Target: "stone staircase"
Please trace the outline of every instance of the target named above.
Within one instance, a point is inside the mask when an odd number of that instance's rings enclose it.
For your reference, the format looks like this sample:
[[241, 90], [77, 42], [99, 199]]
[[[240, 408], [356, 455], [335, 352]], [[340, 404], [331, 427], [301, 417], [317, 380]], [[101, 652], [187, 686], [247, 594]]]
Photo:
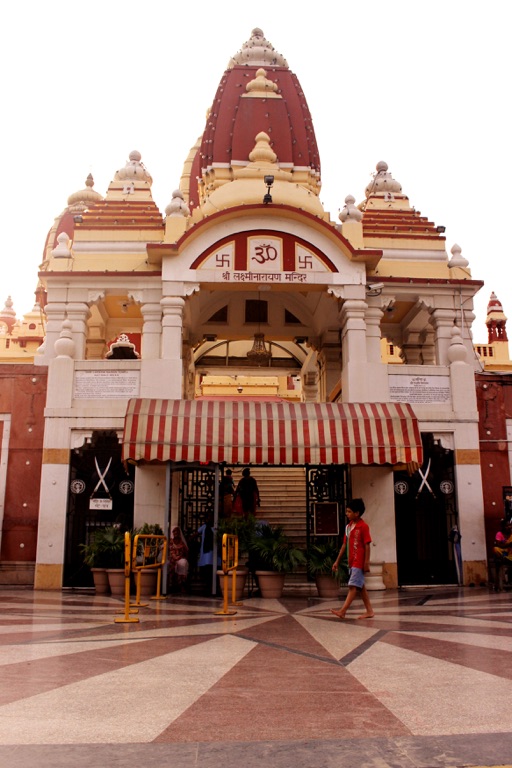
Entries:
[[[296, 546], [305, 549], [306, 545], [306, 496], [305, 469], [301, 467], [251, 467], [251, 475], [256, 479], [260, 493], [261, 504], [256, 513], [257, 518], [273, 526], [278, 525], [282, 526], [286, 535], [291, 539]], [[296, 573], [287, 575], [287, 583], [297, 588], [301, 584], [306, 586], [307, 576], [305, 567]], [[235, 469], [235, 485], [238, 481], [239, 477]]]
[[305, 470], [301, 467], [251, 467], [251, 474], [257, 481], [260, 493], [261, 504], [256, 513], [257, 518], [266, 522], [271, 525], [279, 525], [283, 527], [284, 531], [296, 545], [302, 548], [306, 546], [306, 501]]

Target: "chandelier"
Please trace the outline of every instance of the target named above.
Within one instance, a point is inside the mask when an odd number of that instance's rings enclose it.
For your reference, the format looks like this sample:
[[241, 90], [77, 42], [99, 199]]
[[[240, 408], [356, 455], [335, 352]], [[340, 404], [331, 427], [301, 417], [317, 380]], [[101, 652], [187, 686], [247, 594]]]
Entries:
[[271, 357], [271, 353], [265, 345], [264, 334], [262, 333], [255, 333], [254, 336], [253, 346], [247, 353], [247, 358], [253, 363], [259, 366], [268, 363]]

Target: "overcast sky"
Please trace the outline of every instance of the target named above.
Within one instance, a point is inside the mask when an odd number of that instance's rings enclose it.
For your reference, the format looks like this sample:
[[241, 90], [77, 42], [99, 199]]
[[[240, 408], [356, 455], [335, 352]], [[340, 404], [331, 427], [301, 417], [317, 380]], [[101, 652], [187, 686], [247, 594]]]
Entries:
[[137, 149], [153, 178], [153, 197], [162, 212], [179, 184], [182, 167], [189, 150], [203, 130], [206, 113], [229, 59], [259, 26], [299, 78], [313, 118], [322, 166], [322, 202], [335, 220], [349, 193], [360, 203], [377, 162], [384, 159], [417, 210], [446, 229], [447, 249], [459, 243], [475, 278], [486, 281], [476, 301], [475, 341], [486, 341], [485, 310], [492, 289], [497, 293], [512, 321], [510, 247], [506, 233], [509, 213], [508, 194], [512, 139], [510, 119], [512, 45], [510, 39], [512, 4], [508, 0], [403, 2], [321, 0], [311, 3], [283, 0], [261, 3], [220, 0], [190, 4], [156, 0], [89, 0], [83, 4], [48, 0], [43, 3], [5, 3], [0, 13], [3, 35], [0, 57], [3, 96], [0, 122], [2, 181], [1, 187], [2, 249], [0, 264], [0, 307], [10, 293], [19, 317], [32, 308], [45, 238], [54, 218], [65, 208], [69, 194], [83, 188], [87, 175], [92, 172], [96, 190], [104, 195], [115, 171], [126, 163], [130, 150]]

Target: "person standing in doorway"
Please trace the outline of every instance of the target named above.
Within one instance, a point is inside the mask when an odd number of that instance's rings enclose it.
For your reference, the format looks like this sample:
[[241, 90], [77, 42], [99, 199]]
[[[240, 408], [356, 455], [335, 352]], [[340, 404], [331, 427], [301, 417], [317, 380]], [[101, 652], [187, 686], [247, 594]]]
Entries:
[[362, 498], [355, 498], [347, 506], [346, 515], [349, 521], [346, 527], [343, 544], [337, 558], [332, 567], [332, 571], [337, 571], [342, 558], [348, 546], [348, 561], [349, 571], [348, 594], [340, 610], [331, 609], [332, 613], [340, 619], [344, 619], [347, 611], [358, 593], [362, 598], [366, 611], [366, 613], [357, 618], [363, 619], [372, 618], [374, 613], [366, 587], [364, 574], [369, 571], [371, 535], [368, 525], [361, 519], [365, 511], [365, 506]]
[[255, 515], [256, 508], [260, 506], [260, 498], [258, 486], [255, 478], [251, 476], [249, 467], [245, 467], [242, 473], [242, 477], [237, 486], [234, 497], [233, 512], [241, 514], [245, 517], [249, 515]]
[[226, 469], [225, 473], [220, 483], [220, 497], [221, 507], [224, 517], [230, 517], [232, 513], [233, 496], [235, 491], [234, 482], [231, 469]]
[[208, 511], [205, 521], [199, 528], [197, 533], [200, 543], [198, 563], [199, 571], [203, 589], [205, 594], [211, 594], [212, 589], [213, 567], [214, 538], [215, 532], [213, 525], [212, 516]]

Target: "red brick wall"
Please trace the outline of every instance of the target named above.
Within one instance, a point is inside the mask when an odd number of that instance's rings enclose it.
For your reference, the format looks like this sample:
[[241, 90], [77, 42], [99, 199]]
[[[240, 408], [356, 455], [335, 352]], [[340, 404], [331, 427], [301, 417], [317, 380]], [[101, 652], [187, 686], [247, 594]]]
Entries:
[[483, 489], [486, 538], [488, 555], [491, 556], [494, 537], [499, 528], [499, 521], [504, 517], [504, 509], [502, 487], [511, 484], [506, 427], [506, 418], [512, 418], [512, 378], [506, 374], [476, 374], [476, 387], [479, 416], [479, 430], [481, 457], [481, 466]]
[[17, 364], [0, 364], [0, 414], [11, 416], [10, 437], [8, 448], [6, 483], [4, 501], [4, 514], [0, 561], [36, 561], [37, 530], [44, 426], [44, 408], [46, 400], [47, 378], [47, 369], [38, 366]]

